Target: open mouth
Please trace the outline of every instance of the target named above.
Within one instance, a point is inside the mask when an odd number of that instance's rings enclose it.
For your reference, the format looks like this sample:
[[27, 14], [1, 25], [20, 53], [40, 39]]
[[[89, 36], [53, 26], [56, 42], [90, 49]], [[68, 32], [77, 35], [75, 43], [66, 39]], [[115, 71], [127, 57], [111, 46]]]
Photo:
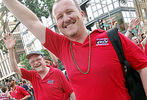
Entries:
[[37, 68], [41, 66], [41, 63], [40, 63], [36, 65], [35, 64], [34, 68]]

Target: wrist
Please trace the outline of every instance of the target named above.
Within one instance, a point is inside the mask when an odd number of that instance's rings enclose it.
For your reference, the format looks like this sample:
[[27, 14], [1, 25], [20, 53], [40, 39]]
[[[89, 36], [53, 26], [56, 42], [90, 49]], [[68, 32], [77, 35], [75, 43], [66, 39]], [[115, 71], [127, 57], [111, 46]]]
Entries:
[[8, 48], [8, 51], [13, 51], [15, 49], [13, 48]]
[[127, 32], [128, 30], [128, 32], [132, 33], [132, 29], [128, 28]]
[[133, 29], [129, 26], [128, 29], [128, 31], [131, 31], [131, 33]]

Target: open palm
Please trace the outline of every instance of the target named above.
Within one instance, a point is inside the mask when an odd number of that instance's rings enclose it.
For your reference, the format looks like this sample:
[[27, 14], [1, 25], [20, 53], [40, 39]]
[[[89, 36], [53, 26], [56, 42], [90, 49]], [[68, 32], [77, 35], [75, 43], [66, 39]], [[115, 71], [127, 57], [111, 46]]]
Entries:
[[7, 48], [7, 49], [11, 49], [14, 48], [16, 40], [14, 38], [13, 40], [13, 35], [11, 34], [6, 34], [5, 37], [6, 38], [2, 40], [4, 41]]

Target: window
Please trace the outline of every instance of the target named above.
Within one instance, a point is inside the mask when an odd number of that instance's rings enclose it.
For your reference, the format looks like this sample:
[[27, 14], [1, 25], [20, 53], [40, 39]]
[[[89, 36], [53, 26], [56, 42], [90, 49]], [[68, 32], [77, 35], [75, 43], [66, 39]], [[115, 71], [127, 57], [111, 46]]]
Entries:
[[103, 13], [102, 9], [99, 9], [98, 11], [99, 15], [103, 14]]
[[124, 18], [124, 22], [127, 23], [129, 23], [131, 19], [136, 17], [136, 12], [128, 11], [122, 11], [122, 14]]
[[100, 4], [96, 4], [98, 10], [99, 8], [100, 10], [101, 6]]
[[147, 13], [146, 8], [142, 8], [142, 14], [145, 20], [146, 18], [147, 20]]
[[98, 17], [98, 12], [96, 11], [95, 10], [94, 15], [95, 18]]
[[109, 11], [113, 10], [113, 5], [111, 3], [109, 6], [108, 4]]
[[117, 2], [114, 2], [114, 8], [118, 8], [119, 6], [118, 0]]

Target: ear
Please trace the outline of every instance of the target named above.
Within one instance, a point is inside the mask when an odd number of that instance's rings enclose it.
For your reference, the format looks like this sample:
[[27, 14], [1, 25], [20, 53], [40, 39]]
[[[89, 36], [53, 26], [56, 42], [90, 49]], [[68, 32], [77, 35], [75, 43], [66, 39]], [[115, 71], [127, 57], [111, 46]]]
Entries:
[[84, 21], [85, 18], [85, 14], [83, 10], [81, 10], [81, 14], [83, 18]]

